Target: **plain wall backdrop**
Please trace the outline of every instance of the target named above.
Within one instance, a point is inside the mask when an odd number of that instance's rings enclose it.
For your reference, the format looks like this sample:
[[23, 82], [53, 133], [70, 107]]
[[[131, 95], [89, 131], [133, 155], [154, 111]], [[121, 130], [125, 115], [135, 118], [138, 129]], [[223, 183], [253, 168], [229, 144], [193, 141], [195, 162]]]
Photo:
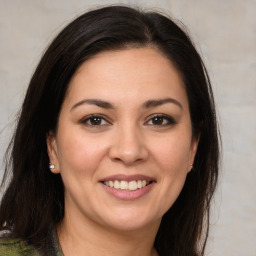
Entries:
[[[250, 0], [154, 0], [131, 0], [117, 1], [97, 0], [0, 0], [0, 157], [2, 158], [12, 131], [15, 126], [14, 119], [19, 109], [31, 76], [44, 50], [51, 40], [66, 24], [85, 11], [89, 9], [108, 4], [120, 3], [163, 11], [172, 17], [181, 20], [186, 26], [205, 62], [211, 78], [215, 94], [223, 145], [223, 156], [219, 186], [212, 210], [211, 229], [207, 255], [211, 256], [256, 256], [256, 158], [254, 154], [256, 150], [256, 17], [256, 0]], [[4, 166], [0, 165], [0, 174]]]

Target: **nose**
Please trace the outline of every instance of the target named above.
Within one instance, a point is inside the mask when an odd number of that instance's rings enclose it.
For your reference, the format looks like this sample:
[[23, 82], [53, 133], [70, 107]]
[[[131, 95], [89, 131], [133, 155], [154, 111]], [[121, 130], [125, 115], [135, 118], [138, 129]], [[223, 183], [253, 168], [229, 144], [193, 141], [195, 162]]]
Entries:
[[139, 130], [133, 127], [130, 128], [126, 127], [125, 128], [121, 128], [116, 131], [114, 140], [113, 141], [112, 145], [109, 151], [109, 155], [112, 160], [121, 162], [126, 165], [131, 165], [138, 162], [145, 161], [148, 157], [149, 153], [142, 135], [139, 131]]

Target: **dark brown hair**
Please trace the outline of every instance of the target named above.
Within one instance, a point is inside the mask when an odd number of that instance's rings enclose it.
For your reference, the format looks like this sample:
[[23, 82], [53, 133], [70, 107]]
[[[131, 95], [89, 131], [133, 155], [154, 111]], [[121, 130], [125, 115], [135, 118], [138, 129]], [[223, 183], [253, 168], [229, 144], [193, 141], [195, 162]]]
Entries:
[[18, 119], [17, 128], [13, 137], [6, 161], [5, 178], [11, 173], [10, 182], [1, 202], [0, 211], [0, 229], [12, 229], [12, 235], [26, 240], [31, 244], [40, 248], [46, 248], [45, 236], [50, 228], [54, 227], [61, 222], [64, 216], [64, 189], [60, 175], [53, 175], [49, 170], [49, 159], [47, 154], [46, 135], [49, 131], [56, 130], [59, 114], [69, 82], [77, 68], [85, 61], [102, 51], [140, 47], [154, 47], [174, 63], [182, 77], [188, 98], [194, 136], [201, 134], [193, 169], [188, 175], [183, 190], [174, 204], [163, 217], [160, 227], [155, 240], [155, 247], [161, 256], [177, 255], [182, 256], [203, 255], [208, 234], [210, 202], [215, 189], [218, 175], [219, 149], [218, 133], [213, 95], [208, 75], [200, 56], [186, 33], [168, 17], [154, 12], [145, 12], [122, 6], [110, 6], [91, 11], [84, 14], [76, 19], [60, 32], [45, 52], [32, 78]]

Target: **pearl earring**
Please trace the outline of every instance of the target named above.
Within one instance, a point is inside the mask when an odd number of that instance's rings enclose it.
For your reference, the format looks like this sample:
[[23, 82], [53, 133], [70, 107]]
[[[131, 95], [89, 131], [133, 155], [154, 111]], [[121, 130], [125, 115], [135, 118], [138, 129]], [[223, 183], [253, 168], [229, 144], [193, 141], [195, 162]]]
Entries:
[[51, 170], [55, 168], [55, 165], [50, 163], [49, 164], [50, 171]]

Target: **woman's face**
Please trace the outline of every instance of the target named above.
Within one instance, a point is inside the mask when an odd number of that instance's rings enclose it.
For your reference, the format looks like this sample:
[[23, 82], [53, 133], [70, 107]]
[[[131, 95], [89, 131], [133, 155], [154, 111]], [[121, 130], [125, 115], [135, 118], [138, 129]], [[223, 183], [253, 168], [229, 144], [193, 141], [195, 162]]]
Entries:
[[192, 130], [187, 96], [180, 76], [172, 63], [155, 49], [149, 48], [123, 50], [102, 52], [81, 65], [72, 78], [60, 112], [58, 127], [56, 134], [49, 134], [47, 141], [50, 160], [55, 166], [54, 173], [60, 173], [65, 187], [65, 215], [72, 219], [100, 225], [106, 228], [112, 228], [120, 230], [136, 230], [151, 225], [159, 225], [162, 216], [173, 204], [182, 190], [187, 174], [190, 170], [193, 162], [197, 146], [197, 140], [192, 138]]

